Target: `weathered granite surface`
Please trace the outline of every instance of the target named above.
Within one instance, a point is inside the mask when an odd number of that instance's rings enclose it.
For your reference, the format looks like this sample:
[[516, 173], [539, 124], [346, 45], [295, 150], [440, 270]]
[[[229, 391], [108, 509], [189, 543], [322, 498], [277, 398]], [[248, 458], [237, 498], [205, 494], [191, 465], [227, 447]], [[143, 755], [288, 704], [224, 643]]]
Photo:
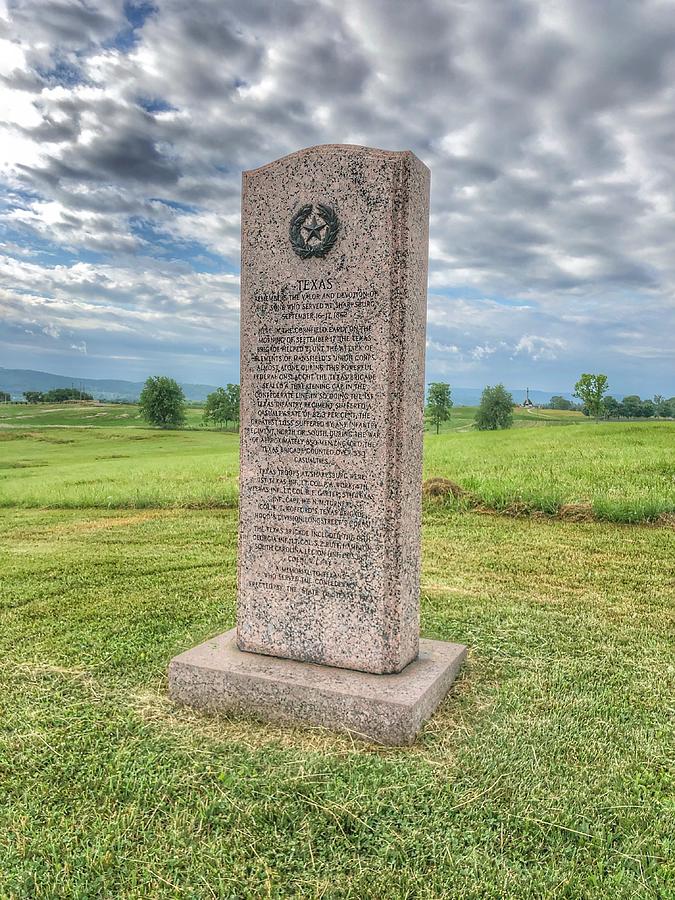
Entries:
[[429, 172], [413, 154], [331, 144], [304, 150], [243, 175], [241, 339], [241, 465], [237, 628], [172, 659], [169, 669], [169, 693], [174, 700], [213, 710], [240, 711], [273, 721], [310, 723], [347, 731], [384, 744], [409, 744], [448, 690], [467, 652], [463, 646], [419, 639], [420, 531]]
[[243, 713], [274, 722], [306, 723], [352, 733], [362, 738], [389, 745], [407, 745], [412, 743], [421, 726], [445, 696], [466, 654], [466, 647], [439, 641], [420, 640], [419, 657], [398, 674], [378, 675], [275, 658], [238, 651], [234, 629], [173, 658], [169, 670], [169, 687], [172, 698], [183, 703], [213, 711]]
[[420, 526], [429, 185], [429, 170], [410, 152], [391, 152], [349, 145], [325, 145], [300, 151], [243, 175], [241, 306], [241, 467], [237, 637], [240, 650], [374, 673], [397, 673], [418, 656], [419, 622]]

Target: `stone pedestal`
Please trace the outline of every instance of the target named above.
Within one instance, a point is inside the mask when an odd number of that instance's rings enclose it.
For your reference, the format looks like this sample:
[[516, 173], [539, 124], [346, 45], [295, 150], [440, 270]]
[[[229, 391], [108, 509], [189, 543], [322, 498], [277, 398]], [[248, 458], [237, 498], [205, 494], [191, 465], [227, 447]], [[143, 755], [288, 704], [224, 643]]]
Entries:
[[412, 743], [421, 726], [446, 694], [466, 654], [466, 648], [460, 645], [431, 640], [421, 640], [418, 657], [399, 674], [377, 675], [277, 658], [240, 651], [236, 644], [236, 633], [234, 629], [173, 658], [169, 670], [169, 688], [172, 698], [189, 705], [217, 712], [246, 714], [264, 720], [283, 723], [305, 723], [347, 732], [364, 739], [388, 745], [407, 745]]
[[[404, 672], [397, 686], [425, 684], [406, 716], [407, 726], [392, 725], [394, 740], [428, 715], [449, 685], [461, 655], [449, 650], [453, 662], [431, 667], [418, 660], [421, 492], [429, 187], [429, 171], [412, 153], [384, 151], [348, 145], [327, 145], [303, 150], [243, 175], [242, 212], [241, 331], [241, 445], [237, 647], [251, 656], [233, 668], [231, 638], [221, 654], [221, 676], [209, 664], [208, 691], [189, 691], [190, 703], [222, 694], [222, 708], [230, 708], [234, 690], [240, 707], [265, 687], [258, 711], [269, 718], [292, 717], [346, 727], [387, 742], [385, 723], [396, 716], [374, 714], [380, 725], [367, 726], [367, 710], [376, 710], [377, 684], [388, 710], [386, 678]], [[343, 682], [354, 688], [356, 719], [340, 699]], [[186, 700], [172, 675], [171, 695]], [[185, 654], [171, 665], [186, 673]], [[269, 686], [276, 676], [280, 681], [277, 695]], [[358, 691], [368, 683], [367, 703]], [[324, 700], [328, 707], [323, 719], [318, 710]], [[311, 669], [294, 668], [291, 663], [312, 665]]]

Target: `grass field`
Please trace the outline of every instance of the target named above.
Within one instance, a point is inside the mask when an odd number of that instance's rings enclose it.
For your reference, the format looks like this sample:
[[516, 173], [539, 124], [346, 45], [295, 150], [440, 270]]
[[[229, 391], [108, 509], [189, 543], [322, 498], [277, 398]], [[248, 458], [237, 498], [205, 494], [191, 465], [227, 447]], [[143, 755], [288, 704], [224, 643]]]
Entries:
[[[675, 422], [650, 422], [594, 424], [576, 414], [537, 410], [534, 425], [503, 432], [475, 432], [458, 425], [455, 431], [425, 434], [425, 478], [444, 477], [459, 485], [479, 505], [499, 511], [554, 514], [568, 506], [604, 520], [624, 522], [652, 521], [675, 514]], [[235, 433], [204, 429], [166, 431], [135, 427], [29, 427], [0, 428], [0, 507], [108, 508], [231, 507], [237, 502], [238, 437]], [[73, 426], [91, 413], [72, 407], [60, 415], [71, 417]], [[560, 426], [559, 417], [574, 424]]]
[[422, 634], [469, 644], [470, 660], [454, 690], [412, 750], [379, 749], [316, 729], [301, 730], [202, 715], [174, 707], [166, 699], [165, 668], [172, 655], [234, 624], [236, 512], [229, 510], [6, 510], [1, 513], [0, 646], [0, 896], [21, 898], [308, 897], [339, 898], [542, 897], [647, 898], [672, 896], [675, 850], [672, 703], [674, 684], [671, 530], [510, 519], [443, 510], [426, 511], [423, 532]]
[[[90, 405], [84, 404], [46, 404], [28, 405], [0, 404], [0, 427], [15, 426], [30, 428], [41, 426], [116, 427], [145, 427], [146, 423], [142, 419], [137, 406], [132, 404], [96, 404]], [[186, 423], [188, 427], [201, 427], [203, 408], [192, 406], [186, 408]]]
[[[524, 409], [520, 407], [516, 407], [513, 414], [514, 428], [537, 427], [552, 425], [593, 424], [591, 420], [584, 416], [581, 412], [540, 409]], [[456, 431], [464, 432], [472, 429], [474, 422], [477, 407], [464, 406], [453, 407], [451, 414], [451, 418], [448, 422], [440, 424], [440, 434]], [[435, 434], [435, 427], [428, 422], [425, 427], [430, 434]]]
[[541, 428], [500, 432], [475, 432], [459, 435], [427, 435], [425, 442], [425, 477], [447, 477], [477, 497], [481, 504], [495, 510], [515, 509], [525, 512], [537, 510], [554, 515], [563, 506], [589, 504], [597, 518], [620, 522], [652, 521], [675, 512], [675, 422], [636, 422]]
[[[85, 404], [40, 404], [36, 405], [0, 404], [0, 427], [70, 426], [89, 427], [145, 427], [137, 406], [132, 404], [113, 404], [89, 405]], [[529, 427], [554, 424], [583, 424], [591, 421], [578, 412], [537, 409], [527, 410], [517, 407], [514, 412], [514, 427]], [[477, 407], [454, 407], [450, 421], [441, 425], [440, 432], [468, 430], [472, 427]], [[203, 407], [189, 406], [186, 410], [186, 425], [190, 428], [202, 427]], [[428, 424], [428, 431], [436, 430]]]
[[[203, 430], [162, 432], [113, 421], [105, 427], [79, 427], [76, 419], [53, 427], [19, 421], [0, 432], [0, 897], [21, 900], [64, 898], [354, 898], [666, 898], [675, 896], [675, 745], [674, 536], [672, 527], [479, 514], [463, 502], [428, 501], [423, 515], [422, 635], [467, 643], [470, 658], [452, 692], [411, 750], [382, 749], [318, 729], [284, 728], [237, 718], [212, 717], [176, 707], [166, 697], [166, 666], [173, 655], [233, 625], [236, 586], [237, 435]], [[462, 429], [425, 437], [425, 476], [448, 478], [482, 498], [487, 508], [554, 511], [555, 503], [590, 503], [608, 519], [634, 521], [675, 509], [674, 422], [597, 425], [586, 422], [481, 434]]]
[[0, 431], [0, 506], [135, 508], [178, 506], [231, 507], [237, 503], [238, 451], [238, 434], [214, 431], [170, 431], [143, 429], [109, 429], [50, 428], [25, 431], [16, 429]]

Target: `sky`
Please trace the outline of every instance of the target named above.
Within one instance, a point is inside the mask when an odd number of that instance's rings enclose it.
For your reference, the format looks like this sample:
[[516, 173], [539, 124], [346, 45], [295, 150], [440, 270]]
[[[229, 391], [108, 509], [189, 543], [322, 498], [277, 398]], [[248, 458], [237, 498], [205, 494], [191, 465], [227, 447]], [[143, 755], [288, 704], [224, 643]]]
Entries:
[[426, 378], [471, 388], [493, 383], [570, 392], [580, 372], [605, 372], [615, 392], [675, 395], [675, 3], [644, 0], [297, 0], [0, 0], [0, 366], [37, 369], [78, 377], [141, 379], [163, 373], [188, 382], [219, 384], [237, 380], [240, 172], [315, 143], [348, 143], [415, 152], [432, 170]]

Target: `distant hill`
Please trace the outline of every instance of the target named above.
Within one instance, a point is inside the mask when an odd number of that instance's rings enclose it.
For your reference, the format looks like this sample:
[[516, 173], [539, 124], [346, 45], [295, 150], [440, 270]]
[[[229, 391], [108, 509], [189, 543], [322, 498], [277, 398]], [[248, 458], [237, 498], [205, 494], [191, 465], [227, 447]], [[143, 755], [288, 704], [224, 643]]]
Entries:
[[[98, 399], [106, 400], [114, 399], [137, 401], [144, 383], [117, 379], [102, 379], [78, 378], [32, 370], [0, 368], [0, 389], [9, 392], [13, 399], [21, 399], [24, 391], [47, 391], [54, 388], [71, 387], [80, 388]], [[482, 388], [465, 388], [452, 386], [452, 397], [454, 405], [476, 406], [480, 400]], [[207, 395], [217, 388], [213, 385], [182, 383], [182, 388], [188, 401], [199, 402], [205, 400]], [[546, 404], [556, 394], [572, 400], [572, 393], [560, 391], [547, 392], [530, 388], [530, 397], [536, 405]], [[526, 395], [525, 388], [508, 388], [516, 403], [522, 403]]]
[[[101, 400], [119, 399], [137, 401], [145, 382], [134, 382], [125, 380], [80, 378], [60, 375], [33, 370], [11, 369], [0, 367], [0, 389], [9, 392], [13, 399], [22, 399], [23, 391], [47, 391], [54, 388], [73, 387], [80, 389]], [[216, 389], [217, 386], [183, 383], [182, 387], [188, 401], [203, 401], [209, 393]]]

